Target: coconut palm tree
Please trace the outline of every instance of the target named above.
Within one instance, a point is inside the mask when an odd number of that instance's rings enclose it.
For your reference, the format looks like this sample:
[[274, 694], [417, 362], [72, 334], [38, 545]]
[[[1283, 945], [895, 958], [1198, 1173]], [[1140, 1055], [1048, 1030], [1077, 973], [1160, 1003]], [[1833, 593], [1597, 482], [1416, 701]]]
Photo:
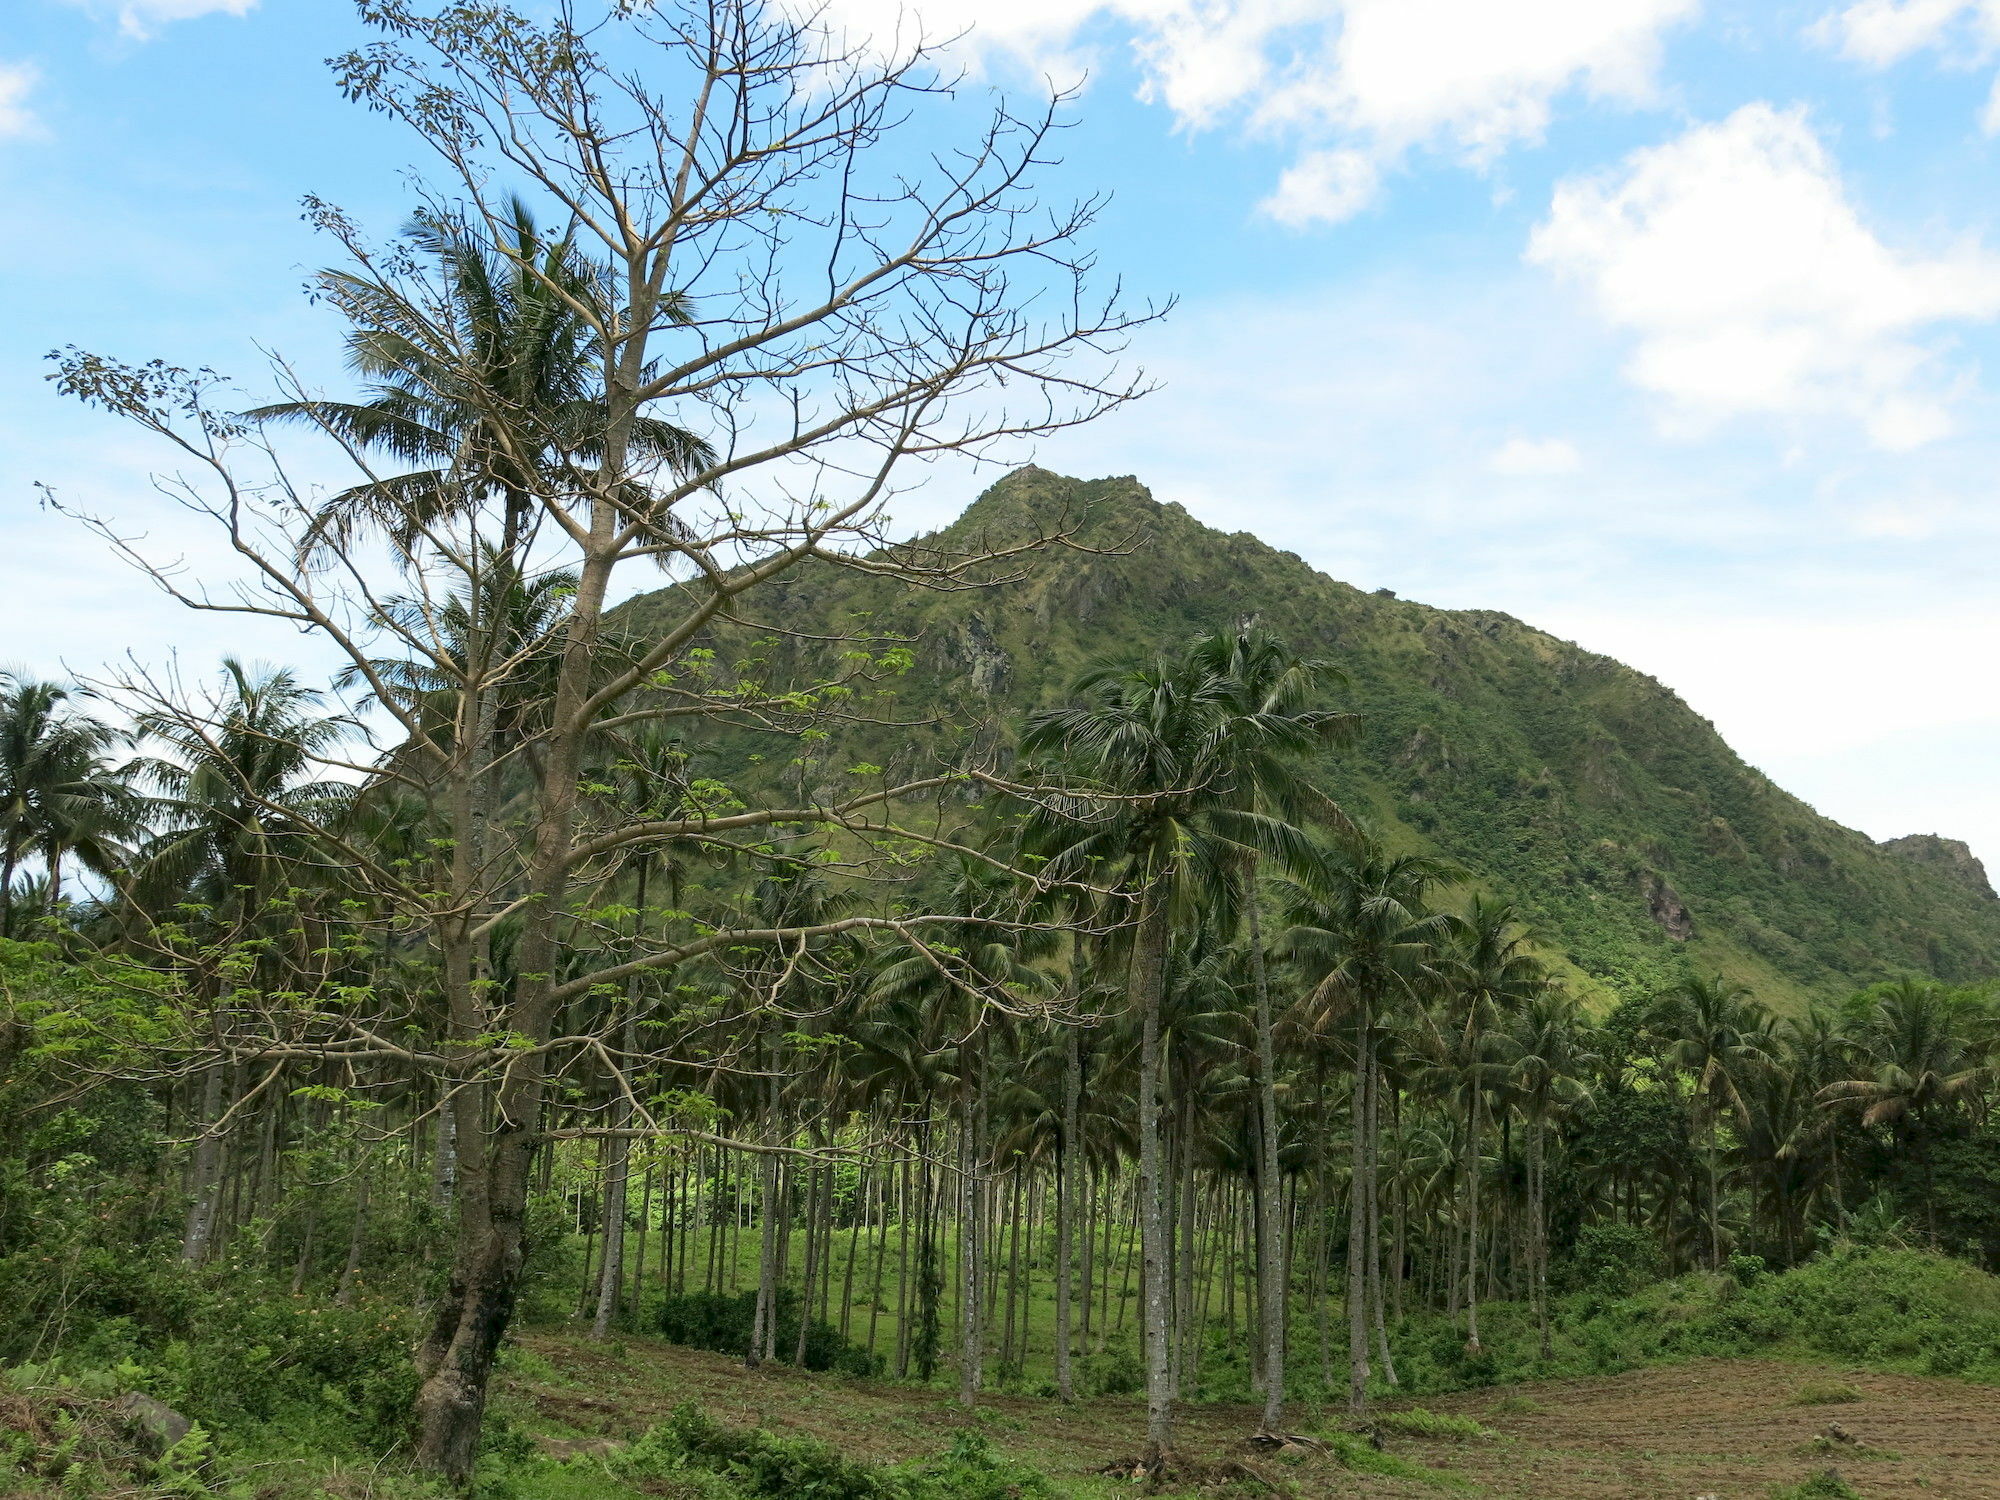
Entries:
[[973, 1407], [982, 1384], [986, 1338], [983, 1315], [985, 1223], [983, 1210], [993, 1169], [990, 1135], [994, 1088], [990, 1055], [994, 1029], [990, 1010], [1034, 1003], [1051, 992], [1050, 978], [1027, 961], [1029, 946], [1012, 928], [1021, 900], [1012, 880], [989, 865], [966, 856], [960, 859], [944, 909], [963, 914], [964, 924], [944, 924], [938, 936], [892, 949], [870, 986], [870, 1000], [904, 1010], [915, 1008], [945, 1022], [956, 1036], [959, 1123], [960, 1405]]
[[[500, 552], [508, 559], [532, 524], [531, 497], [552, 473], [581, 473], [601, 457], [605, 412], [600, 329], [585, 311], [607, 305], [598, 287], [601, 273], [584, 261], [569, 234], [551, 238], [539, 229], [528, 205], [516, 198], [490, 230], [429, 209], [414, 216], [403, 231], [416, 255], [434, 266], [435, 305], [420, 310], [359, 274], [334, 270], [319, 274], [320, 290], [349, 318], [348, 363], [371, 392], [366, 402], [299, 400], [257, 408], [249, 419], [318, 427], [359, 452], [378, 452], [415, 467], [400, 475], [372, 478], [332, 497], [307, 539], [308, 553], [347, 542], [362, 531], [379, 530], [404, 552], [416, 547], [427, 528], [461, 517], [495, 497], [503, 504]], [[635, 461], [657, 463], [678, 478], [696, 474], [715, 460], [708, 443], [671, 423], [641, 415], [629, 439]], [[668, 294], [660, 303], [663, 318], [685, 324], [692, 314], [686, 298]], [[635, 491], [631, 504], [643, 512], [647, 498]]]
[[[1195, 648], [1207, 667], [1230, 686], [1232, 712], [1253, 724], [1282, 718], [1284, 731], [1269, 733], [1251, 752], [1264, 762], [1249, 781], [1269, 810], [1300, 824], [1309, 821], [1345, 828], [1348, 821], [1338, 807], [1289, 763], [1302, 747], [1300, 728], [1319, 746], [1349, 740], [1356, 718], [1318, 706], [1329, 691], [1346, 686], [1346, 678], [1328, 661], [1297, 656], [1279, 636], [1251, 626], [1208, 638]], [[1286, 1229], [1281, 1207], [1278, 1089], [1272, 1000], [1253, 853], [1248, 898], [1243, 903], [1253, 993], [1257, 1091], [1256, 1146], [1256, 1249], [1264, 1396], [1261, 1430], [1268, 1435], [1282, 1430], [1285, 1396]]]
[[1950, 992], [1936, 983], [1907, 978], [1882, 988], [1858, 1028], [1862, 1054], [1869, 1069], [1866, 1075], [1832, 1082], [1819, 1091], [1823, 1104], [1858, 1108], [1863, 1126], [1888, 1125], [1905, 1151], [1917, 1157], [1924, 1172], [1927, 1225], [1934, 1244], [1936, 1236], [1933, 1164], [1925, 1125], [1940, 1108], [1974, 1097], [1994, 1076], [1991, 1064], [1968, 1049], [1961, 1011]]
[[1296, 864], [1308, 848], [1298, 828], [1263, 809], [1295, 775], [1295, 758], [1321, 741], [1335, 717], [1286, 697], [1251, 701], [1226, 666], [1236, 651], [1232, 642], [1209, 636], [1179, 656], [1138, 667], [1094, 670], [1076, 683], [1070, 704], [1031, 715], [1021, 741], [1024, 754], [1059, 764], [1080, 778], [1080, 819], [1044, 818], [1029, 837], [1054, 854], [1051, 869], [1095, 882], [1115, 879], [1127, 903], [1127, 998], [1140, 1026], [1138, 1103], [1143, 1324], [1148, 1401], [1147, 1435], [1141, 1462], [1150, 1474], [1173, 1461], [1173, 1401], [1169, 1339], [1170, 1284], [1161, 1123], [1163, 1012], [1172, 933], [1208, 919], [1233, 927], [1252, 856], [1262, 852]]
[[1548, 1220], [1546, 1200], [1547, 1137], [1551, 1125], [1586, 1102], [1590, 1093], [1588, 1081], [1600, 1058], [1593, 1052], [1593, 1035], [1573, 996], [1547, 985], [1529, 997], [1513, 1018], [1514, 1055], [1508, 1081], [1509, 1098], [1529, 1129], [1528, 1191], [1530, 1222], [1531, 1291], [1543, 1358], [1551, 1354], [1551, 1333], [1548, 1312]]
[[1761, 1026], [1763, 1012], [1747, 988], [1716, 975], [1706, 979], [1692, 978], [1663, 992], [1657, 999], [1648, 1027], [1665, 1045], [1667, 1058], [1674, 1066], [1694, 1077], [1694, 1094], [1703, 1130], [1707, 1173], [1707, 1233], [1710, 1269], [1721, 1268], [1718, 1137], [1719, 1118], [1726, 1107], [1740, 1122], [1747, 1110], [1739, 1084], [1749, 1069], [1771, 1063]]
[[1481, 1347], [1479, 1328], [1480, 1167], [1487, 1102], [1507, 1080], [1517, 1056], [1516, 1040], [1505, 1024], [1549, 983], [1539, 960], [1528, 949], [1529, 936], [1513, 904], [1480, 895], [1450, 925], [1450, 941], [1442, 961], [1443, 1005], [1434, 1037], [1430, 1078], [1441, 1090], [1463, 1099], [1465, 1125], [1463, 1173], [1466, 1263], [1467, 1350], [1477, 1353]]
[[94, 873], [109, 877], [122, 863], [130, 841], [138, 832], [146, 804], [123, 769], [112, 765], [109, 753], [125, 741], [121, 733], [77, 710], [70, 689], [52, 683], [0, 673], [0, 936], [13, 936], [16, 908], [29, 904], [16, 899], [15, 878], [23, 859], [39, 854], [46, 871], [35, 906], [52, 912], [60, 902], [63, 863], [72, 857]]
[[1460, 876], [1454, 868], [1427, 856], [1389, 853], [1378, 841], [1359, 830], [1323, 853], [1303, 879], [1289, 883], [1288, 919], [1282, 946], [1310, 990], [1305, 1002], [1310, 1028], [1328, 1038], [1344, 1027], [1352, 1040], [1353, 1092], [1348, 1256], [1349, 1406], [1356, 1413], [1365, 1409], [1369, 1371], [1367, 1269], [1376, 1231], [1371, 1219], [1379, 1154], [1379, 1113], [1372, 1104], [1379, 1073], [1379, 1030], [1392, 1005], [1401, 1003], [1413, 1010], [1442, 985], [1452, 919], [1427, 907], [1431, 890]]
[[321, 697], [284, 669], [257, 673], [235, 658], [226, 658], [222, 694], [213, 708], [161, 709], [138, 715], [135, 724], [140, 737], [159, 742], [168, 753], [135, 761], [135, 773], [158, 789], [161, 829], [139, 850], [132, 883], [136, 900], [150, 912], [190, 901], [205, 906], [214, 921], [247, 930], [277, 882], [317, 855], [315, 834], [333, 823], [355, 795], [351, 785], [318, 777], [319, 758], [352, 727], [348, 719], [316, 713]]

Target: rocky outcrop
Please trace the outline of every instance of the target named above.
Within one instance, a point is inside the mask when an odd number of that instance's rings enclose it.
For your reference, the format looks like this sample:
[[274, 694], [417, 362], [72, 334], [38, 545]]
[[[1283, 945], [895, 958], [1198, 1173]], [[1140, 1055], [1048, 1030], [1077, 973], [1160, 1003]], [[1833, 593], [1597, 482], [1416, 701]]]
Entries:
[[1964, 842], [1932, 834], [1917, 834], [1883, 841], [1881, 847], [1913, 861], [1940, 871], [1974, 892], [1990, 900], [2000, 899], [1990, 882], [1984, 866]]
[[1685, 942], [1694, 935], [1695, 927], [1691, 916], [1678, 894], [1657, 872], [1648, 872], [1645, 882], [1645, 893], [1649, 914], [1668, 936], [1676, 941]]
[[982, 698], [995, 698], [1003, 691], [1009, 681], [1011, 662], [982, 617], [974, 613], [965, 620], [955, 643], [955, 653], [962, 666], [966, 680], [973, 693]]
[[173, 1448], [189, 1435], [194, 1425], [190, 1419], [149, 1394], [133, 1391], [120, 1396], [111, 1408], [122, 1420], [135, 1439], [157, 1455]]

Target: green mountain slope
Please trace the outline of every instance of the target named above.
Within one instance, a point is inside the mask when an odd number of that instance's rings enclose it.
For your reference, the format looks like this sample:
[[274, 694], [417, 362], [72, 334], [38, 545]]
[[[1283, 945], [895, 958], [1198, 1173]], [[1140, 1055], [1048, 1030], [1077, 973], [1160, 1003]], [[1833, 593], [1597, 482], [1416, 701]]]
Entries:
[[[834, 567], [816, 567], [759, 596], [758, 618], [807, 635], [860, 631], [911, 638], [916, 661], [892, 699], [899, 718], [940, 722], [895, 730], [859, 729], [824, 762], [830, 774], [861, 758], [913, 769], [976, 744], [1002, 751], [1022, 711], [1054, 701], [1087, 662], [1142, 657], [1253, 616], [1306, 651], [1333, 657], [1352, 679], [1344, 703], [1364, 717], [1359, 741], [1318, 768], [1325, 784], [1396, 843], [1445, 853], [1529, 911], [1545, 943], [1600, 997], [1666, 983], [1690, 966], [1739, 978], [1780, 1006], [1913, 970], [1961, 981], [2000, 973], [2000, 903], [1931, 837], [1883, 846], [1826, 819], [1737, 758], [1712, 727], [1658, 681], [1496, 612], [1442, 610], [1341, 584], [1250, 535], [1217, 533], [1127, 478], [1083, 482], [1028, 468], [1003, 479], [939, 537], [949, 542], [1007, 541], [1080, 518], [1076, 541], [1101, 550], [1057, 549], [1026, 558], [1017, 580], [982, 590], [915, 592]], [[665, 604], [658, 594], [626, 605], [624, 627], [642, 634]], [[796, 656], [819, 648], [796, 642], [765, 648]]]

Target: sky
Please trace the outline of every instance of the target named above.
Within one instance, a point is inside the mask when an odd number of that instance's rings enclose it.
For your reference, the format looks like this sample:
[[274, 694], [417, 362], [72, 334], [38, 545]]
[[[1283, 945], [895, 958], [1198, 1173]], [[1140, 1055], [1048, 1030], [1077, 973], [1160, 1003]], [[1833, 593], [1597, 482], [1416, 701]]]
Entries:
[[[1674, 688], [1749, 760], [1827, 815], [1876, 837], [1942, 832], [2000, 864], [2000, 503], [2000, 0], [919, 0], [922, 23], [956, 42], [972, 90], [1032, 91], [1049, 78], [1080, 85], [1056, 185], [1112, 195], [1093, 240], [1135, 294], [1178, 297], [1176, 312], [1135, 344], [1161, 390], [1099, 424], [1042, 442], [1034, 459], [1075, 475], [1132, 474], [1211, 525], [1252, 531], [1343, 580], [1444, 606], [1494, 608], [1632, 664]], [[299, 216], [309, 192], [386, 232], [411, 205], [412, 142], [336, 95], [322, 59], [366, 39], [345, 0], [0, 0], [0, 200], [14, 205], [0, 247], [0, 662], [88, 677], [122, 655], [198, 673], [227, 651], [274, 661], [310, 658], [297, 638], [177, 609], [39, 499], [38, 483], [202, 571], [219, 565], [210, 541], [149, 482], [163, 457], [109, 420], [65, 404], [44, 381], [46, 352], [63, 345], [226, 371], [253, 394], [268, 350], [337, 381], [337, 330], [301, 289], [329, 252]], [[949, 468], [904, 502], [913, 529], [959, 510], [991, 476]], [[829, 15], [860, 33], [896, 25], [895, 0], [831, 0]]]

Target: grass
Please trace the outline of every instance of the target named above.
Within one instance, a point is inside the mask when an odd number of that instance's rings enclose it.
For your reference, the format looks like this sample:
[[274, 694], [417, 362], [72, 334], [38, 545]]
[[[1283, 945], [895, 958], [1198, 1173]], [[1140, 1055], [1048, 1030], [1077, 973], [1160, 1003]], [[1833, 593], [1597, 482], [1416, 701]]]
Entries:
[[1862, 1496], [1842, 1479], [1837, 1470], [1826, 1469], [1795, 1485], [1775, 1487], [1770, 1491], [1770, 1500], [1863, 1500]]
[[1405, 1457], [1378, 1448], [1365, 1436], [1335, 1429], [1321, 1435], [1329, 1453], [1343, 1468], [1351, 1472], [1419, 1482], [1450, 1489], [1468, 1490], [1474, 1487], [1463, 1478], [1430, 1468]]
[[1375, 1427], [1404, 1435], [1436, 1439], [1479, 1439], [1496, 1437], [1496, 1433], [1468, 1415], [1435, 1413], [1421, 1407], [1378, 1412], [1371, 1420]]
[[1807, 1382], [1799, 1387], [1793, 1398], [1792, 1404], [1799, 1406], [1819, 1406], [1855, 1403], [1863, 1399], [1861, 1391], [1851, 1384], [1843, 1382]]

